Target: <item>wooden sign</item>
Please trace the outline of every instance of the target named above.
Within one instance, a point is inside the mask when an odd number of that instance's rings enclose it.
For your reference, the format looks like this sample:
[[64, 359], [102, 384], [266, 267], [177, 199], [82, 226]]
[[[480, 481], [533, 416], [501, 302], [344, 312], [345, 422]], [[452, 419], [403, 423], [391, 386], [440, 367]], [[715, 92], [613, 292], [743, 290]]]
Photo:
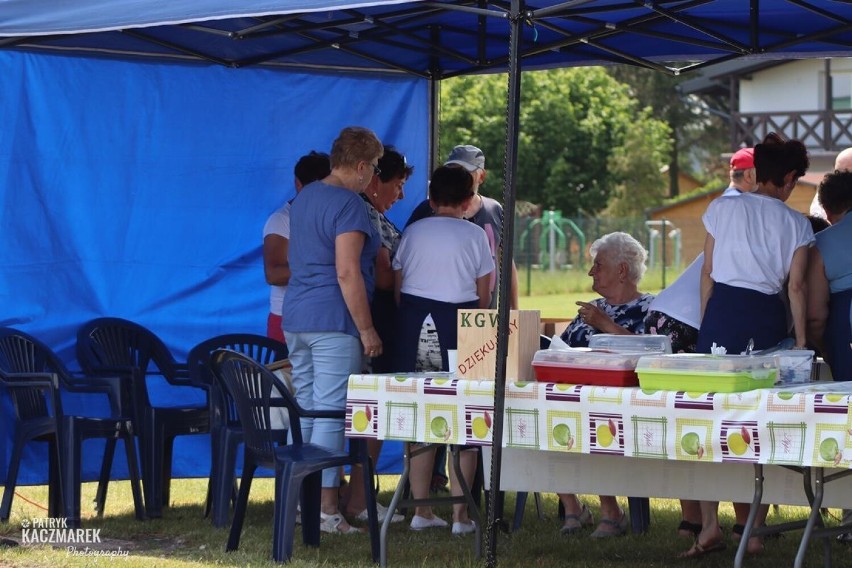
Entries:
[[[458, 331], [457, 356], [458, 366], [457, 375], [463, 378], [493, 380], [496, 376], [498, 316], [495, 309], [463, 309], [458, 311]], [[536, 310], [512, 310], [510, 314], [506, 375], [506, 381], [530, 381], [534, 379], [532, 360], [540, 345], [540, 312]]]

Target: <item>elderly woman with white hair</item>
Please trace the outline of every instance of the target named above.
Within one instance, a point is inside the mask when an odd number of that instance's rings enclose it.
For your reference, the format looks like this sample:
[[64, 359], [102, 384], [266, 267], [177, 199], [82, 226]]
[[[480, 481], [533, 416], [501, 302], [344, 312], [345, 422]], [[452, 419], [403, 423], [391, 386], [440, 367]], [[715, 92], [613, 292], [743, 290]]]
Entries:
[[561, 335], [561, 339], [573, 347], [587, 347], [590, 337], [595, 333], [626, 334], [644, 333], [644, 320], [653, 296], [639, 291], [638, 286], [646, 268], [647, 251], [636, 239], [624, 232], [614, 232], [605, 235], [593, 242], [590, 248], [593, 265], [587, 274], [593, 278], [592, 289], [603, 297], [587, 302], [576, 302], [579, 307], [578, 315]]
[[[593, 265], [587, 274], [593, 278], [592, 289], [602, 296], [589, 302], [576, 302], [579, 307], [578, 314], [560, 337], [572, 347], [588, 347], [590, 337], [597, 333], [622, 334], [640, 334], [645, 332], [644, 320], [654, 296], [640, 291], [638, 286], [646, 267], [647, 251], [636, 239], [624, 232], [612, 232], [594, 241], [590, 248]], [[619, 506], [614, 496], [600, 496], [601, 508], [601, 519], [596, 529], [590, 536], [596, 539], [626, 535], [629, 519]], [[559, 494], [565, 512], [564, 522], [561, 532], [567, 535], [578, 533], [586, 526], [594, 525], [592, 513], [574, 494]]]

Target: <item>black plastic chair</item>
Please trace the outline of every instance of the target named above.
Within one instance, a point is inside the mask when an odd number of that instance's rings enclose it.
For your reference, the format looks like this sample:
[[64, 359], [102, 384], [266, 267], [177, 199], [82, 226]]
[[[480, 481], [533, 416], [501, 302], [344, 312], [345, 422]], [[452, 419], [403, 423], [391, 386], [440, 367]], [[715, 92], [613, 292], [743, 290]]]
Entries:
[[[303, 417], [326, 418], [345, 418], [345, 411], [307, 411], [297, 404], [286, 387], [274, 374], [261, 364], [246, 356], [230, 350], [219, 350], [214, 353], [211, 365], [218, 379], [234, 400], [244, 429], [245, 445], [243, 473], [236, 507], [226, 550], [233, 551], [238, 548], [251, 485], [255, 470], [259, 467], [267, 467], [275, 471], [275, 499], [273, 525], [273, 559], [279, 562], [288, 561], [292, 555], [297, 505], [301, 500], [301, 518], [304, 544], [318, 547], [320, 543], [320, 502], [322, 469], [360, 464], [365, 468], [364, 479], [373, 561], [379, 560], [379, 535], [372, 465], [364, 443], [350, 439], [350, 452], [338, 451], [303, 442], [300, 421]], [[273, 429], [270, 410], [273, 405], [283, 405], [290, 414], [290, 444], [282, 431]]]
[[8, 467], [0, 509], [0, 521], [5, 522], [9, 519], [24, 447], [31, 441], [44, 441], [48, 443], [49, 500], [48, 513], [49, 517], [59, 517], [62, 510], [62, 495], [60, 479], [60, 469], [61, 457], [58, 441], [58, 423], [57, 416], [61, 415], [61, 404], [58, 393], [58, 378], [53, 374], [17, 374], [8, 374], [0, 370], [0, 383], [9, 394], [14, 409], [15, 431], [11, 457]]
[[[110, 408], [108, 416], [89, 416], [67, 415], [62, 411], [61, 400], [56, 401], [54, 418], [57, 422], [56, 436], [61, 457], [60, 473], [63, 513], [70, 527], [79, 527], [81, 516], [81, 496], [82, 442], [87, 439], [102, 438], [107, 440], [104, 452], [95, 503], [98, 516], [103, 515], [113, 460], [116, 440], [120, 438], [124, 443], [137, 520], [143, 520], [144, 515], [132, 421], [129, 411], [122, 403], [122, 386], [119, 377], [75, 377], [65, 367], [52, 350], [35, 338], [23, 332], [9, 328], [0, 328], [0, 369], [8, 373], [49, 373], [57, 378], [57, 388], [68, 392], [106, 395]], [[38, 397], [34, 390], [27, 394], [18, 392], [14, 398], [20, 407], [24, 396], [34, 402], [27, 407], [30, 416], [45, 415], [36, 402]], [[22, 446], [17, 445], [25, 439], [16, 437], [16, 445], [10, 470], [17, 474]]]
[[231, 498], [235, 495], [236, 478], [235, 473], [238, 448], [243, 442], [243, 430], [238, 418], [233, 400], [217, 381], [209, 365], [211, 354], [218, 349], [230, 349], [244, 354], [265, 365], [284, 360], [288, 354], [287, 346], [275, 339], [253, 334], [226, 334], [207, 339], [191, 349], [186, 360], [191, 381], [195, 384], [206, 386], [208, 390], [211, 442], [211, 466], [205, 515], [210, 515], [214, 527], [224, 527], [229, 523]]
[[163, 508], [168, 506], [169, 500], [174, 440], [177, 436], [209, 433], [210, 415], [207, 404], [166, 407], [153, 406], [148, 393], [147, 380], [150, 376], [162, 376], [171, 386], [198, 387], [190, 379], [186, 366], [178, 364], [164, 343], [152, 332], [139, 324], [118, 318], [99, 318], [82, 325], [77, 334], [77, 357], [82, 369], [89, 374], [119, 375], [130, 381], [132, 393], [131, 400], [137, 436], [139, 440], [146, 513], [149, 518], [161, 518]]

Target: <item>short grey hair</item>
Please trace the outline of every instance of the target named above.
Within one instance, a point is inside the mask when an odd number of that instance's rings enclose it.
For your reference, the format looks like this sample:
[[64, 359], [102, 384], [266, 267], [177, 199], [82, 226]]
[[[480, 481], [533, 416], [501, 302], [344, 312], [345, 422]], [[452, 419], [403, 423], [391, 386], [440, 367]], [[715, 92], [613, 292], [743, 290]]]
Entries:
[[590, 254], [593, 260], [601, 250], [609, 253], [611, 260], [619, 264], [624, 262], [628, 268], [628, 277], [633, 284], [638, 284], [645, 272], [648, 253], [641, 243], [625, 232], [613, 232], [603, 236], [593, 242], [590, 248]]

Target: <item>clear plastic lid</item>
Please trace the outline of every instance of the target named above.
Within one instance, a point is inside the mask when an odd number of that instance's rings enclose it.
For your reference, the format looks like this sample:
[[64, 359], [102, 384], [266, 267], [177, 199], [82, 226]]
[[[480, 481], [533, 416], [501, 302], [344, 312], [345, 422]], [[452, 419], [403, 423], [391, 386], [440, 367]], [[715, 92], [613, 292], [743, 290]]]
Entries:
[[751, 372], [778, 368], [778, 360], [774, 355], [760, 356], [734, 355], [690, 354], [661, 354], [659, 355], [645, 355], [640, 358], [636, 368], [637, 372], [650, 371], [705, 373], [736, 373]]
[[638, 352], [653, 353], [671, 353], [671, 341], [669, 337], [665, 335], [627, 335], [605, 334], [595, 334], [590, 337], [589, 346], [592, 349], [601, 349], [618, 352], [627, 352], [634, 353]]
[[586, 348], [570, 348], [566, 349], [558, 349], [538, 350], [534, 356], [532, 364], [536, 366], [548, 366], [606, 370], [634, 370], [638, 360], [645, 354], [642, 352], [626, 353]]

